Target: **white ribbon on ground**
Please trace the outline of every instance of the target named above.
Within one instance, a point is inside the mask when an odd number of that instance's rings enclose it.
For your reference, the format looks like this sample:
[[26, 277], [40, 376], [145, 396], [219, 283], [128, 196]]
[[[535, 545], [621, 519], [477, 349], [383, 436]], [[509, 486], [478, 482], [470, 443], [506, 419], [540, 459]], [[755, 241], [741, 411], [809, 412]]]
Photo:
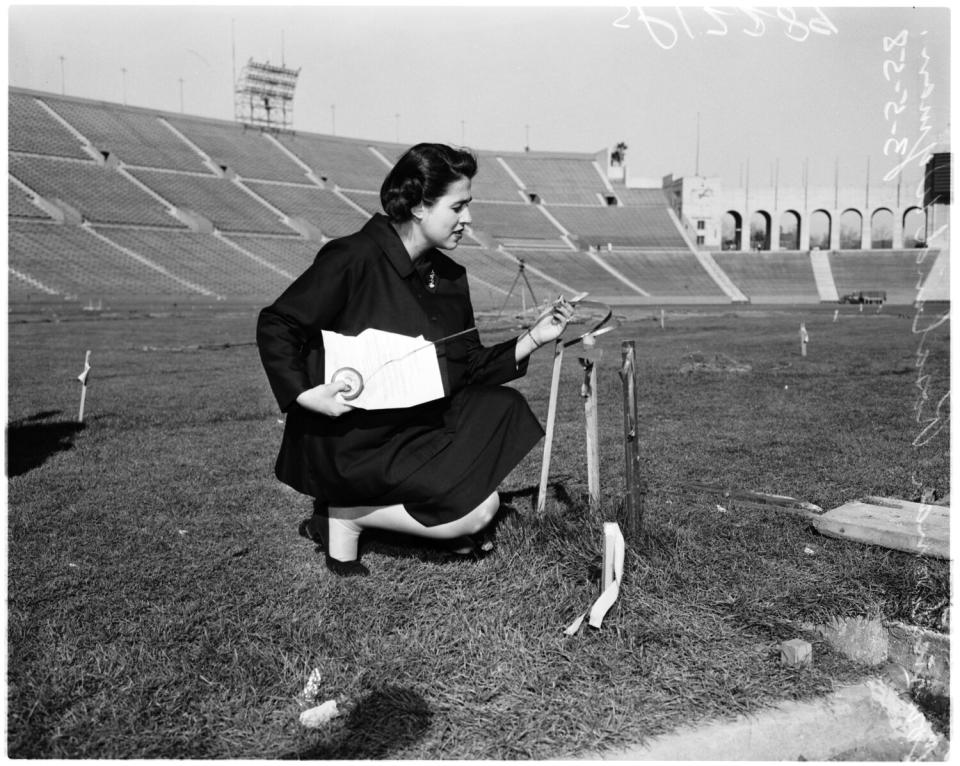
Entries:
[[590, 609], [579, 616], [565, 631], [566, 635], [573, 635], [579, 630], [585, 618], [589, 616], [588, 622], [592, 627], [599, 628], [605, 616], [618, 597], [623, 570], [625, 551], [625, 545], [621, 530], [615, 522], [605, 522], [603, 526], [604, 541], [603, 562], [603, 590]]

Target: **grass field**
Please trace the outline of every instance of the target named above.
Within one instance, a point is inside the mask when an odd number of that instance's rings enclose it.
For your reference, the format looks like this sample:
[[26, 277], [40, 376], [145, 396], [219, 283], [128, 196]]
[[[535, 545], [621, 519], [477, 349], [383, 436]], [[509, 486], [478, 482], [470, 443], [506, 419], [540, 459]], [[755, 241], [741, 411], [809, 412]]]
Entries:
[[[946, 631], [950, 566], [945, 562], [822, 537], [799, 518], [727, 502], [683, 489], [688, 482], [714, 482], [801, 498], [827, 509], [867, 494], [917, 500], [925, 490], [940, 498], [949, 488], [949, 368], [949, 324], [934, 324], [945, 308], [868, 310], [804, 308], [670, 310], [665, 329], [641, 310], [603, 340], [599, 375], [603, 501], [595, 512], [587, 504], [580, 367], [571, 353], [564, 365], [548, 510], [541, 518], [532, 511], [541, 458], [536, 448], [501, 486], [505, 504], [495, 524], [496, 553], [480, 561], [453, 561], [421, 541], [366, 538], [361, 553], [370, 576], [337, 579], [296, 529], [311, 502], [276, 483], [271, 471], [282, 429], [253, 345], [255, 309], [183, 307], [162, 312], [14, 314], [9, 317], [8, 534], [8, 756], [72, 758], [566, 758], [632, 743], [679, 726], [824, 692], [869, 673], [799, 627], [835, 616], [881, 616]], [[602, 629], [562, 633], [598, 592], [601, 520], [616, 518], [622, 498], [620, 340], [637, 341], [643, 473], [648, 488], [642, 536], [628, 542], [623, 588]], [[302, 690], [313, 668], [321, 672], [319, 701], [337, 699], [342, 715], [320, 731], [301, 728]], [[517, 386], [545, 419], [551, 359], [541, 351]], [[814, 642], [815, 663], [803, 669], [780, 666], [779, 643], [798, 635]], [[92, 350], [86, 424], [75, 425], [85, 349]], [[495, 341], [516, 330], [503, 321], [484, 323], [484, 339]], [[800, 356], [799, 321], [810, 334], [808, 357]]]

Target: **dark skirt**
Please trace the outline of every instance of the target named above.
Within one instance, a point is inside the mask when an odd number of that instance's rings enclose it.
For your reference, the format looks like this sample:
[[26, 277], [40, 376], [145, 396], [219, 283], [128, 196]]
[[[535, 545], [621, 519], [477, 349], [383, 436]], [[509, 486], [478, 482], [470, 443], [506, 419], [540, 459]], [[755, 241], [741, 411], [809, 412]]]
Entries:
[[543, 436], [544, 431], [522, 395], [513, 389], [501, 386], [469, 386], [454, 401], [454, 437], [449, 446], [437, 454], [397, 487], [397, 497], [411, 515], [427, 527], [455, 520], [467, 514], [483, 502]]
[[[333, 506], [404, 504], [409, 514], [426, 526], [437, 526], [463, 517], [485, 500], [543, 436], [543, 429], [522, 394], [510, 387], [493, 385], [470, 385], [428, 408], [432, 417], [415, 417], [409, 423], [388, 429], [345, 428], [343, 433], [312, 437], [303, 433], [304, 443], [291, 432], [278, 464], [279, 478]], [[290, 471], [285, 464], [294, 454], [310, 463], [308, 471]], [[316, 487], [305, 486], [290, 479], [308, 472]], [[361, 414], [355, 421], [378, 417], [375, 412]]]

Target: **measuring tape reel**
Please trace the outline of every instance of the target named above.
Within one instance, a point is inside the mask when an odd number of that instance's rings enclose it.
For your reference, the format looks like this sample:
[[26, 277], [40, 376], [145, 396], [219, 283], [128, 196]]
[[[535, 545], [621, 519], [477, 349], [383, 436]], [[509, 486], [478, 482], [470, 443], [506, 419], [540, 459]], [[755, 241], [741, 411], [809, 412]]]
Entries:
[[363, 378], [360, 372], [351, 367], [343, 367], [335, 371], [331, 377], [331, 383], [345, 382], [348, 386], [347, 390], [338, 392], [345, 401], [351, 401], [359, 397], [363, 390], [364, 386]]

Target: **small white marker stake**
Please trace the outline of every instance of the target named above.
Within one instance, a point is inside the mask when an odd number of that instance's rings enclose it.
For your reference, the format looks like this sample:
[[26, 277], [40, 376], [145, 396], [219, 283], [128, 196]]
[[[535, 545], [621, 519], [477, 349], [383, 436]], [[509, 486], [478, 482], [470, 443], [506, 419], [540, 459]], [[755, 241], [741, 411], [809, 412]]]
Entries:
[[807, 356], [807, 344], [809, 340], [809, 337], [805, 327], [805, 323], [801, 321], [800, 329], [801, 351], [801, 355], [805, 357]]
[[661, 308], [660, 311], [660, 327], [662, 331], [665, 327], [665, 313], [663, 308]]
[[834, 314], [833, 321], [834, 323], [838, 321], [839, 311], [839, 309], [836, 309]]
[[89, 362], [90, 358], [90, 350], [86, 350], [84, 368], [78, 378], [82, 385], [81, 394], [78, 417], [78, 422], [82, 423], [84, 418], [84, 412], [88, 378], [91, 367]]

